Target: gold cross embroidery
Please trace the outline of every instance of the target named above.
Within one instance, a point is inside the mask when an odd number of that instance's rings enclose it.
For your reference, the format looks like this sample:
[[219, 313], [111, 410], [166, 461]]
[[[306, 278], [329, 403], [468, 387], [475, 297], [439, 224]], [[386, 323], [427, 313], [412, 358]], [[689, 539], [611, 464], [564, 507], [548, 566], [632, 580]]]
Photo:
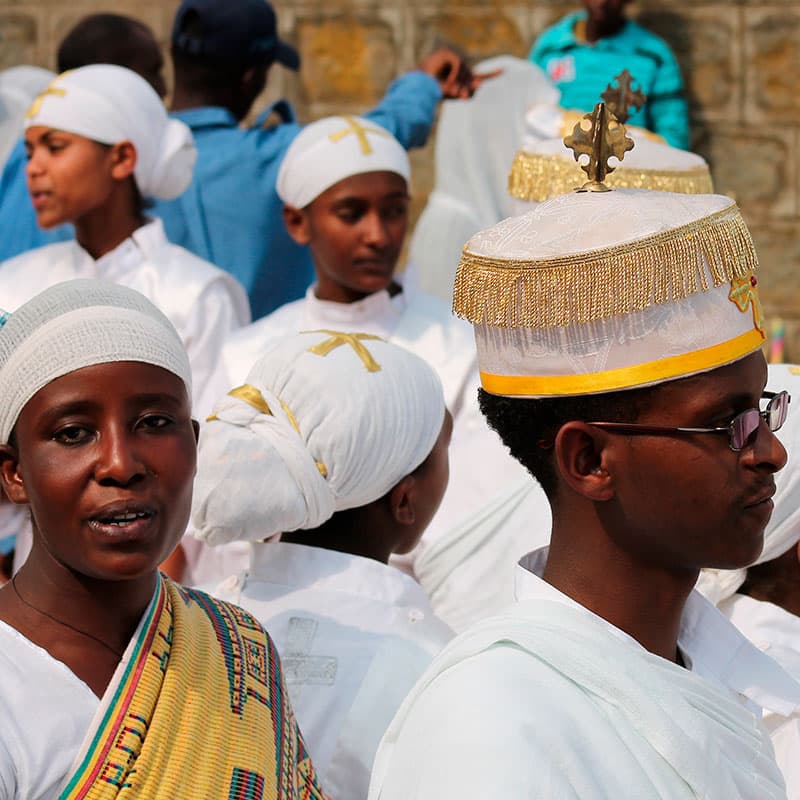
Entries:
[[25, 115], [27, 119], [35, 117], [39, 112], [44, 101], [47, 96], [52, 95], [62, 97], [66, 96], [66, 89], [56, 87], [51, 83], [48, 87], [37, 96], [28, 110]]
[[349, 345], [359, 357], [367, 370], [371, 372], [381, 371], [381, 367], [362, 343], [365, 340], [385, 341], [380, 336], [363, 333], [344, 333], [332, 330], [323, 329], [312, 331], [306, 331], [302, 333], [323, 333], [328, 334], [330, 338], [311, 347], [308, 352], [324, 357], [337, 348], [344, 345]]
[[757, 288], [758, 281], [753, 274], [731, 280], [731, 288], [728, 297], [742, 313], [747, 312], [748, 306], [752, 306], [753, 319], [755, 328], [765, 337], [765, 319]]
[[390, 135], [386, 132], [376, 128], [368, 128], [362, 125], [354, 118], [349, 115], [340, 117], [348, 123], [348, 127], [340, 131], [330, 134], [329, 138], [331, 142], [337, 143], [351, 134], [355, 134], [359, 142], [361, 152], [364, 156], [372, 153], [373, 149], [368, 140], [367, 133], [371, 133], [386, 137]]

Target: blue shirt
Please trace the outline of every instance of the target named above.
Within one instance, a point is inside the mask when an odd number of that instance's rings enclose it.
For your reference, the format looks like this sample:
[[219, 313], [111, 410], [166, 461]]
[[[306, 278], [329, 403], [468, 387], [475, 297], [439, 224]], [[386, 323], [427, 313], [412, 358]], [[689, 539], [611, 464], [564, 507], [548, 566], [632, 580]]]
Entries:
[[[283, 222], [281, 202], [275, 188], [279, 167], [291, 142], [301, 130], [287, 101], [279, 101], [262, 115], [251, 128], [241, 128], [227, 108], [203, 107], [173, 113], [192, 129], [198, 153], [192, 184], [184, 194], [172, 201], [156, 201], [150, 213], [162, 217], [168, 239], [231, 273], [243, 284], [249, 296], [253, 318], [260, 318], [287, 302], [301, 298], [315, 277], [309, 248], [297, 245], [288, 235]], [[416, 70], [395, 79], [376, 108], [364, 116], [388, 129], [407, 148], [423, 146], [432, 126], [441, 91], [435, 78]], [[26, 186], [24, 173], [25, 151], [21, 143], [11, 156], [0, 180], [0, 261], [43, 244], [71, 238], [71, 226], [48, 232], [38, 228]], [[282, 121], [273, 127], [264, 127], [265, 120], [276, 112]]]
[[642, 126], [662, 136], [672, 146], [689, 149], [689, 121], [683, 83], [677, 62], [666, 42], [631, 20], [626, 20], [620, 32], [591, 44], [575, 39], [575, 22], [588, 16], [584, 10], [569, 15], [543, 32], [534, 44], [529, 59], [543, 69], [560, 90], [562, 107], [590, 112], [600, 100], [600, 95], [617, 74], [627, 67], [634, 79], [634, 86], [639, 87], [648, 96], [645, 105], [629, 117], [628, 124]]

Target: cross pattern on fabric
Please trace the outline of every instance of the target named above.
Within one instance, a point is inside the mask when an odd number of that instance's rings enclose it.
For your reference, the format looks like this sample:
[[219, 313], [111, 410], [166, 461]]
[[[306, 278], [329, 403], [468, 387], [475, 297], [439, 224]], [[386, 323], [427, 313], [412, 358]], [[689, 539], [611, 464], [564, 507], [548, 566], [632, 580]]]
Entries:
[[358, 139], [360, 150], [363, 155], [368, 155], [372, 153], [373, 149], [366, 134], [370, 133], [389, 138], [389, 134], [383, 130], [362, 125], [359, 121], [349, 115], [340, 117], [348, 123], [348, 127], [342, 130], [329, 135], [329, 140], [334, 144], [340, 142], [348, 136], [354, 134]]
[[282, 663], [287, 684], [334, 685], [338, 668], [338, 659], [334, 657], [318, 656], [310, 655], [317, 628], [317, 622], [311, 618], [291, 617], [289, 621], [287, 637], [282, 653]]
[[373, 372], [381, 371], [381, 367], [366, 347], [362, 342], [366, 340], [384, 341], [380, 336], [363, 333], [345, 333], [333, 330], [322, 329], [311, 331], [306, 331], [302, 333], [323, 333], [328, 334], [330, 338], [309, 348], [308, 352], [324, 357], [339, 347], [348, 344], [358, 356], [368, 371]]
[[26, 113], [26, 118], [31, 118], [37, 116], [46, 97], [50, 95], [62, 97], [66, 96], [66, 89], [60, 88], [51, 84], [35, 98], [32, 104]]
[[756, 277], [752, 274], [740, 278], [736, 278], [731, 281], [731, 289], [728, 296], [741, 312], [745, 313], [750, 305], [752, 308], [754, 327], [765, 337], [765, 317], [758, 293], [757, 286], [758, 282]]

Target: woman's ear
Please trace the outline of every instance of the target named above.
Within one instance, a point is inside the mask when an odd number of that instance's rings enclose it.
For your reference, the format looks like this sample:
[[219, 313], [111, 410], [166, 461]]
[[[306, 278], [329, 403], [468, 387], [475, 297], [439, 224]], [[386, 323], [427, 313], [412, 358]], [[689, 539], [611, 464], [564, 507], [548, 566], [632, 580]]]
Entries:
[[611, 461], [608, 457], [609, 437], [604, 431], [581, 421], [571, 421], [562, 425], [556, 437], [554, 445], [556, 465], [562, 480], [575, 492], [594, 502], [602, 502], [612, 499], [615, 493], [613, 475], [609, 467]]
[[398, 482], [389, 493], [389, 505], [392, 518], [397, 524], [407, 526], [413, 525], [416, 521], [416, 505], [417, 481], [413, 475], [408, 475]]
[[129, 141], [123, 141], [112, 146], [110, 151], [112, 168], [111, 173], [112, 177], [116, 180], [122, 181], [133, 175], [137, 161], [137, 153], [134, 145]]
[[0, 482], [9, 500], [16, 504], [25, 504], [29, 502], [16, 449], [10, 445], [0, 445]]
[[304, 209], [299, 209], [286, 205], [283, 208], [283, 217], [285, 226], [290, 236], [298, 245], [305, 246], [309, 244], [311, 240], [311, 231], [308, 216], [308, 212]]

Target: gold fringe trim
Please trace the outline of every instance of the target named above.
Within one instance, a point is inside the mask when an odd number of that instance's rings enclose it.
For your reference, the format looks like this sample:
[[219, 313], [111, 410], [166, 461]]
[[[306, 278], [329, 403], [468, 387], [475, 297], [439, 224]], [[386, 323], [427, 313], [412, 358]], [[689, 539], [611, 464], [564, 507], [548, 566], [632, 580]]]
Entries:
[[[555, 196], [570, 193], [585, 182], [586, 175], [577, 162], [555, 155], [541, 155], [518, 151], [508, 177], [508, 191], [511, 196], [528, 201], [541, 202]], [[713, 182], [707, 166], [703, 165], [689, 170], [665, 170], [633, 169], [620, 166], [606, 176], [604, 182], [610, 187], [654, 190], [690, 194], [713, 194]]]
[[680, 227], [625, 244], [547, 260], [506, 260], [477, 255], [464, 248], [455, 278], [453, 312], [473, 323], [504, 327], [544, 328], [588, 323], [675, 301], [709, 289], [706, 262], [715, 287], [748, 275], [758, 270], [758, 261], [750, 233], [736, 205], [732, 206]]

